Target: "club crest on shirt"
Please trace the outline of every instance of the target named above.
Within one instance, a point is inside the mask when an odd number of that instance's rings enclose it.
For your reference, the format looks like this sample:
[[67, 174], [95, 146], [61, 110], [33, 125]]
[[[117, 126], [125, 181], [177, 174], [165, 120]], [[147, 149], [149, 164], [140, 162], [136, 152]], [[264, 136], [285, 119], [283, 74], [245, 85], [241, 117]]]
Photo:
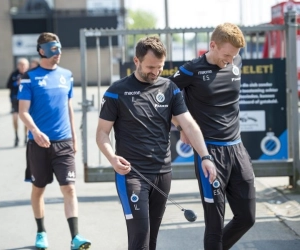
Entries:
[[68, 88], [68, 85], [66, 85], [67, 81], [65, 77], [62, 75], [60, 77], [60, 81], [59, 88]]
[[239, 75], [239, 68], [237, 66], [233, 65], [232, 71], [234, 75]]
[[164, 102], [165, 101], [165, 97], [163, 93], [159, 92], [156, 96], [156, 100], [160, 103]]
[[64, 76], [62, 74], [60, 78], [60, 83], [62, 84], [66, 84], [66, 80]]

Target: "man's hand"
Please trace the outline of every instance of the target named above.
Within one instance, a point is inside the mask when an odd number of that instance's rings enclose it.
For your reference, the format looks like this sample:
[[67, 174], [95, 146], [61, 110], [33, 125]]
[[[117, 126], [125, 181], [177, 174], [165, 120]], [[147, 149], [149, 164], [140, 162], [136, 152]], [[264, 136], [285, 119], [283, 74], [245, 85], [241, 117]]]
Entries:
[[122, 157], [116, 155], [116, 156], [111, 159], [110, 162], [111, 163], [113, 167], [116, 172], [122, 175], [124, 175], [130, 172], [131, 168], [130, 169], [130, 164], [127, 160]]
[[77, 140], [76, 136], [73, 136], [73, 148], [75, 155], [76, 153], [78, 148], [77, 145]]
[[49, 148], [51, 144], [48, 136], [40, 131], [38, 130], [33, 130], [35, 131], [31, 131], [33, 135], [34, 139], [34, 140], [40, 147]]
[[212, 184], [215, 179], [216, 179], [217, 173], [215, 165], [211, 160], [210, 160], [207, 159], [202, 161], [202, 167], [204, 174], [206, 178], [209, 176], [209, 182]]

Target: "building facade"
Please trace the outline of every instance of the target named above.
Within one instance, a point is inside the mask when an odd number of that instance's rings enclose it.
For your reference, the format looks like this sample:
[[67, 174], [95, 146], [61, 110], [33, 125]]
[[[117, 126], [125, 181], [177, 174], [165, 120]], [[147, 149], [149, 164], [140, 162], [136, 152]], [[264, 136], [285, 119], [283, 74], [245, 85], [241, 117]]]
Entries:
[[[125, 13], [124, 4], [124, 0], [74, 0], [70, 1], [66, 0], [9, 0], [7, 1], [2, 1], [0, 11], [0, 29], [2, 34], [2, 38], [0, 44], [0, 61], [1, 59], [0, 75], [1, 79], [0, 88], [5, 88], [7, 79], [10, 73], [15, 69], [18, 58], [23, 57], [30, 59], [39, 57], [36, 48], [36, 42], [40, 33], [45, 32], [52, 32], [58, 35], [62, 44], [62, 55], [60, 65], [71, 70], [74, 75], [75, 85], [80, 85], [81, 78], [80, 65], [79, 36], [79, 30], [82, 28], [124, 28]], [[96, 43], [95, 39], [87, 40], [88, 75], [90, 84], [97, 83], [97, 70]], [[101, 38], [100, 43], [102, 56], [101, 67], [110, 67], [106, 64], [109, 51], [107, 48], [108, 40]], [[101, 76], [101, 80], [103, 84], [107, 84], [109, 80], [109, 72]], [[113, 42], [116, 47], [118, 46], [118, 40], [114, 38]]]

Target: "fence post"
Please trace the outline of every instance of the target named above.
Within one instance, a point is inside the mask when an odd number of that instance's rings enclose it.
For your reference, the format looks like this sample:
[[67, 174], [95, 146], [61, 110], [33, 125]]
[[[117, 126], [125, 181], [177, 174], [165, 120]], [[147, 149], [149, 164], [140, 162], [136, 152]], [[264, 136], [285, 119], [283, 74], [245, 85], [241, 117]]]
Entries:
[[295, 11], [289, 11], [285, 14], [286, 38], [286, 66], [287, 88], [287, 107], [288, 127], [289, 149], [289, 153], [293, 160], [293, 176], [289, 183], [293, 185], [294, 189], [297, 187], [296, 183], [299, 177], [300, 170], [299, 161], [299, 138], [298, 99], [298, 86], [297, 63], [297, 20]]
[[81, 65], [81, 76], [82, 96], [82, 104], [81, 102], [82, 108], [82, 119], [81, 123], [82, 143], [82, 155], [84, 167], [84, 179], [86, 182], [87, 178], [87, 172], [88, 168], [87, 159], [87, 114], [88, 108], [86, 96], [87, 80], [87, 76], [86, 71], [87, 73], [86, 58], [86, 44], [85, 29], [81, 29], [80, 32], [80, 45]]

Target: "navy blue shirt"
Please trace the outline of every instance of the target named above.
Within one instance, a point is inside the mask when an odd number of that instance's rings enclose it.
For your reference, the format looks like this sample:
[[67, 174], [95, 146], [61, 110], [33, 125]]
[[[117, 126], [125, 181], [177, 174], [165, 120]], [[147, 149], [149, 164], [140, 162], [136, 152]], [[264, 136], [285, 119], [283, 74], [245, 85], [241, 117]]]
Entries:
[[146, 173], [159, 173], [171, 171], [170, 133], [172, 115], [176, 116], [188, 111], [182, 95], [177, 86], [167, 78], [159, 77], [156, 83], [152, 84], [143, 82], [137, 80], [134, 74], [133, 74], [116, 82], [105, 92], [100, 113], [100, 118], [114, 122], [114, 128], [116, 143], [116, 154], [122, 156], [141, 172]]
[[241, 71], [242, 61], [240, 56], [238, 54], [234, 59], [233, 64], [229, 64], [224, 68], [220, 68], [216, 65], [208, 64], [205, 54], [200, 57], [187, 62], [179, 68], [179, 70], [173, 76], [169, 77], [184, 93], [186, 104], [191, 114], [199, 125], [203, 133], [205, 140], [220, 141], [233, 141], [240, 138], [239, 110], [239, 97], [241, 81]]
[[11, 101], [13, 100], [17, 100], [18, 91], [19, 85], [18, 81], [20, 81], [22, 76], [18, 69], [14, 71], [10, 74], [10, 75], [7, 82], [7, 88], [10, 89], [10, 97]]

